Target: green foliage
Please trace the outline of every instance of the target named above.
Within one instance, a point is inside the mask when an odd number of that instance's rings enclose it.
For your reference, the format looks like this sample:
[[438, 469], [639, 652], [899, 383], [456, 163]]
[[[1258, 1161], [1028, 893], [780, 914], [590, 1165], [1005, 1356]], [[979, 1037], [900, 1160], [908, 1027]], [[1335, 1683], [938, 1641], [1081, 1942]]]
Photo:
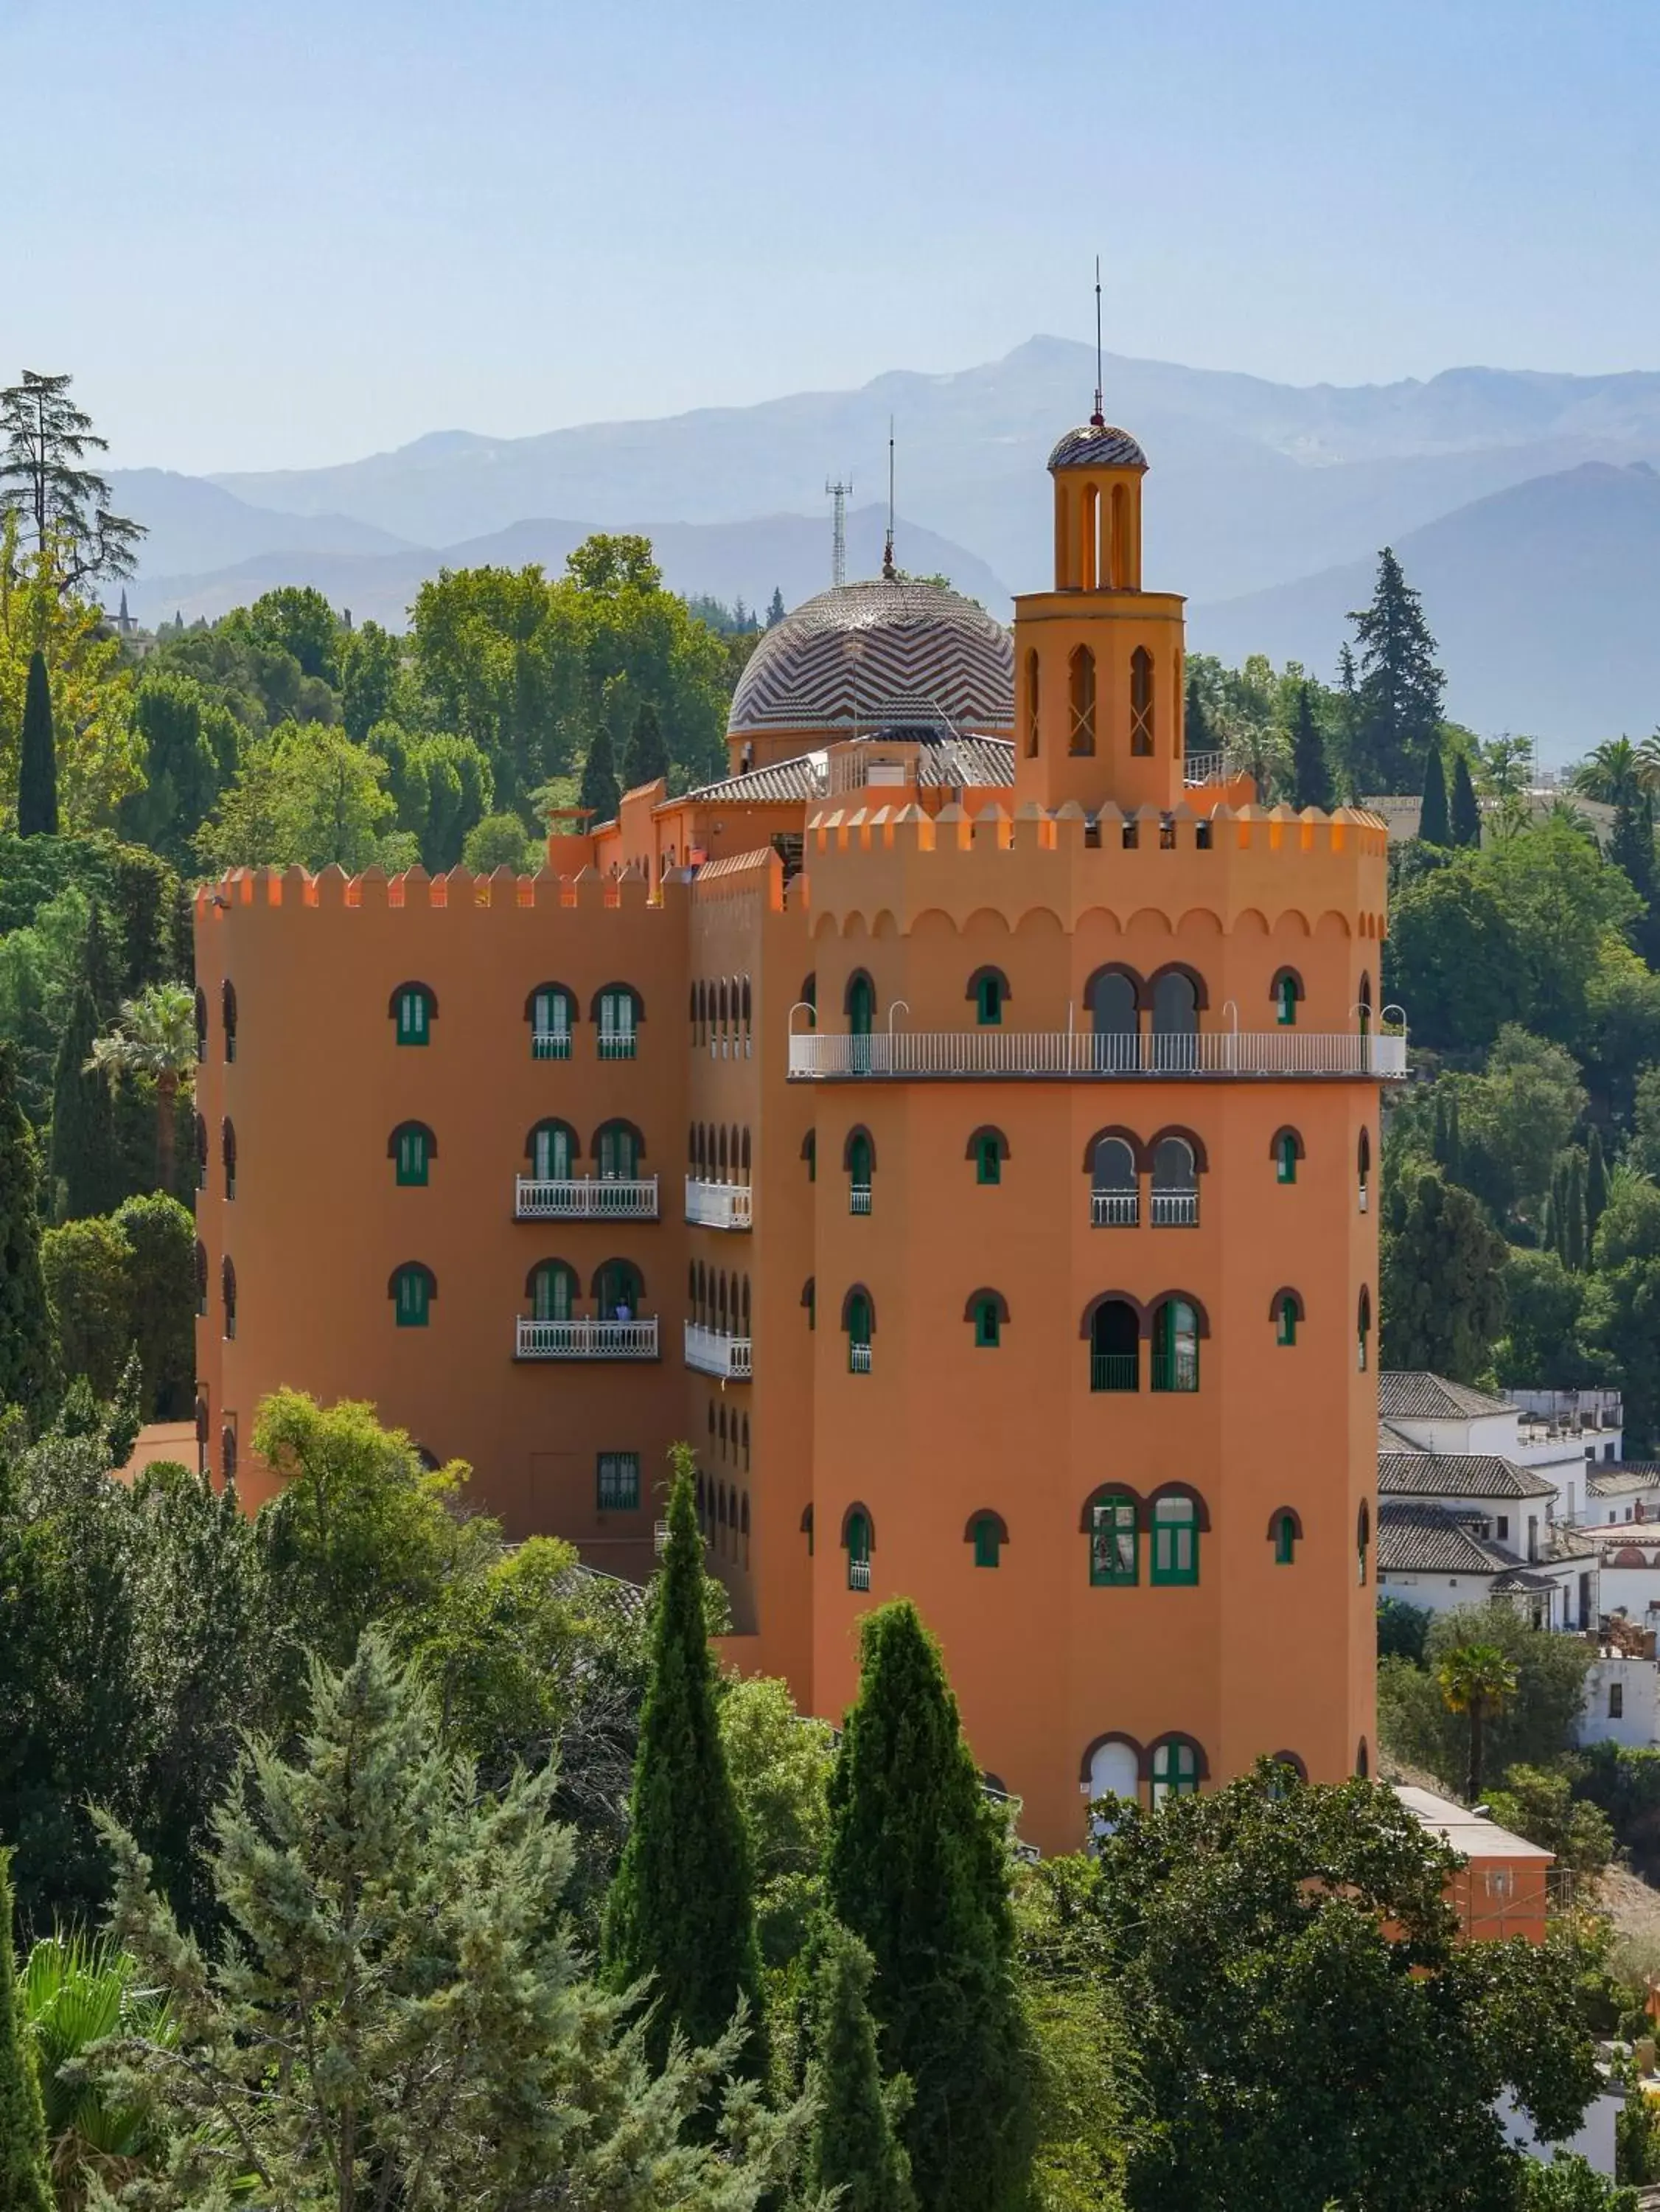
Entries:
[[1377, 1647], [1378, 1658], [1402, 1658], [1418, 1667], [1423, 1664], [1427, 1632], [1433, 1616], [1430, 1609], [1415, 1607], [1396, 1598], [1384, 1597], [1377, 1601]]
[[111, 1218], [94, 1217], [71, 1220], [46, 1232], [40, 1244], [40, 1262], [63, 1371], [70, 1377], [84, 1375], [97, 1397], [109, 1398], [113, 1393], [132, 1342], [129, 1283], [132, 1249], [124, 1231]]
[[1329, 811], [1334, 802], [1334, 789], [1326, 753], [1325, 741], [1316, 717], [1311, 685], [1306, 681], [1299, 685], [1295, 721], [1293, 733], [1292, 770], [1294, 805], [1300, 810], [1311, 807]]
[[1420, 821], [1418, 835], [1424, 842], [1440, 848], [1450, 847], [1453, 842], [1448, 812], [1448, 802], [1445, 773], [1438, 738], [1432, 738], [1426, 750]]
[[235, 715], [194, 677], [164, 668], [146, 672], [133, 696], [133, 726], [142, 742], [145, 787], [123, 801], [119, 816], [123, 834], [185, 866], [191, 859], [191, 841], [215, 804], [221, 787], [235, 777], [243, 736]]
[[1030, 2057], [1012, 1979], [1014, 1936], [1007, 1844], [998, 1816], [983, 1798], [937, 1646], [908, 1600], [877, 1607], [860, 1626], [860, 1695], [850, 1711], [830, 1787], [831, 1838], [826, 1864], [827, 1901], [835, 1917], [868, 1944], [877, 1966], [873, 2002], [887, 2061], [910, 2076], [916, 2097], [905, 2129], [918, 2197], [926, 2212], [993, 2212], [1020, 2203], [1031, 2152]]
[[906, 2154], [897, 2132], [909, 2102], [910, 2087], [902, 2075], [885, 2084], [878, 2056], [876, 2035], [868, 1999], [874, 1969], [869, 1950], [848, 1931], [832, 1922], [821, 1939], [815, 1980], [813, 2055], [808, 2071], [809, 2093], [816, 2106], [806, 2163], [806, 2185], [819, 2194], [833, 2191], [849, 2212], [912, 2212], [915, 2203]]
[[1608, 2181], [1578, 2154], [1561, 2154], [1548, 2162], [1529, 2160], [1524, 2171], [1519, 2212], [1639, 2212], [1635, 2190]]
[[605, 1908], [604, 1956], [609, 1984], [622, 1991], [649, 1978], [653, 2007], [645, 2045], [660, 2063], [676, 2033], [695, 2044], [713, 2040], [741, 2014], [746, 2027], [744, 2065], [758, 2079], [765, 2078], [767, 2061], [748, 1837], [725, 1760], [705, 1613], [703, 1547], [694, 1498], [692, 1453], [677, 1445], [669, 1510], [669, 1540], [651, 1626], [650, 1678], [642, 1716], [627, 1842]]
[[142, 1402], [147, 1419], [179, 1420], [188, 1417], [195, 1399], [195, 1230], [191, 1212], [171, 1194], [159, 1191], [130, 1197], [114, 1212], [114, 1226], [125, 1238], [130, 1254], [127, 1270], [128, 1326], [141, 1363]]
[[20, 836], [57, 836], [59, 830], [56, 757], [51, 701], [45, 655], [37, 649], [29, 658], [21, 738], [16, 824]]
[[392, 719], [397, 697], [402, 657], [398, 639], [371, 619], [348, 634], [341, 656], [342, 720], [349, 738], [360, 744], [373, 742], [371, 735], [378, 725]]
[[625, 788], [636, 788], [668, 775], [669, 762], [656, 708], [649, 700], [642, 702], [635, 714], [624, 757], [622, 783]]
[[38, 1204], [40, 1189], [40, 1166], [36, 1144], [18, 1096], [16, 1052], [9, 1042], [0, 1041], [0, 1407], [11, 1404], [39, 1408], [50, 1389], [52, 1374], [51, 1334], [41, 1265]]
[[461, 857], [465, 866], [476, 874], [487, 874], [505, 865], [517, 874], [534, 874], [542, 862], [543, 848], [529, 836], [518, 816], [506, 811], [487, 815], [468, 832]]
[[1425, 2204], [1511, 2207], [1522, 2175], [1492, 2109], [1508, 2087], [1548, 2140], [1571, 2135], [1597, 2084], [1591, 2047], [1574, 2009], [1572, 1961], [1521, 1940], [1464, 1944], [1443, 1893], [1455, 1859], [1388, 1791], [1360, 1781], [1336, 1787], [1293, 1784], [1264, 1760], [1251, 1776], [1150, 1812], [1129, 1805], [1100, 1846], [1100, 1877], [1090, 1890], [1126, 2020], [1133, 2021], [1148, 2123], [1130, 2136], [1125, 2199], [1134, 2212], [1229, 2212], [1259, 2204], [1293, 2212], [1363, 2203], [1370, 2212], [1421, 2212]]
[[1453, 846], [1462, 848], [1478, 848], [1481, 841], [1481, 819], [1479, 804], [1474, 787], [1468, 757], [1461, 750], [1454, 754], [1450, 810], [1450, 827]]
[[1487, 1720], [1498, 1717], [1518, 1689], [1518, 1672], [1505, 1652], [1495, 1644], [1469, 1641], [1441, 1651], [1433, 1668], [1437, 1685], [1448, 1711], [1463, 1717], [1468, 1725], [1467, 1802], [1473, 1804], [1481, 1800], [1483, 1776], [1484, 1729]]
[[1495, 887], [1463, 865], [1439, 869], [1405, 890], [1393, 903], [1384, 954], [1384, 989], [1409, 1007], [1415, 1038], [1441, 1048], [1482, 1048], [1490, 1044], [1514, 1009], [1518, 956], [1514, 927]]
[[1095, 1893], [1101, 1876], [1094, 1861], [1078, 1857], [1045, 1862], [1022, 1876], [1016, 1894], [1021, 1981], [1025, 2013], [1034, 2052], [1034, 2148], [1031, 2180], [1033, 2212], [1123, 2212], [1122, 2188], [1130, 2137], [1139, 2119], [1134, 2040], [1123, 2014]]
[[324, 595], [312, 586], [282, 586], [266, 592], [245, 611], [249, 633], [259, 644], [292, 655], [305, 676], [332, 684], [337, 681], [341, 626]]
[[84, 977], [76, 992], [61, 1035], [53, 1079], [48, 1173], [54, 1214], [64, 1220], [109, 1212], [121, 1196], [113, 1104], [107, 1082], [88, 1065], [102, 1022], [90, 988]]
[[1389, 1182], [1380, 1229], [1379, 1291], [1382, 1364], [1388, 1369], [1427, 1370], [1471, 1382], [1486, 1370], [1504, 1321], [1504, 1242], [1487, 1224], [1475, 1199], [1438, 1174], [1422, 1173], [1409, 1186], [1398, 1176]]
[[1623, 1747], [1604, 1741], [1586, 1746], [1577, 1759], [1572, 1784], [1575, 1792], [1606, 1814], [1619, 1847], [1629, 1854], [1635, 1871], [1652, 1883], [1660, 1874], [1660, 1750]]
[[616, 819], [620, 808], [621, 791], [614, 764], [613, 750], [609, 730], [602, 727], [597, 733], [583, 762], [579, 804], [591, 813], [594, 823]]
[[828, 1832], [827, 1784], [834, 1758], [833, 1738], [825, 1723], [797, 1713], [785, 1682], [768, 1677], [731, 1678], [722, 1685], [718, 1712], [726, 1765], [748, 1834], [754, 1874], [757, 1926], [763, 1961], [769, 1967], [784, 1967], [802, 1951], [821, 1895], [821, 1863]]
[[1360, 675], [1350, 769], [1357, 791], [1366, 793], [1409, 792], [1421, 786], [1428, 751], [1439, 740], [1445, 678], [1434, 662], [1435, 641], [1427, 629], [1418, 593], [1409, 586], [1391, 548], [1380, 552], [1373, 597], [1369, 607], [1350, 613], [1360, 652]]
[[110, 2101], [82, 2070], [91, 2047], [110, 2036], [141, 2035], [165, 2044], [172, 2039], [166, 2005], [136, 1985], [136, 1963], [105, 1937], [93, 1938], [77, 1931], [45, 1937], [33, 1944], [19, 1978], [18, 1993], [40, 2081], [49, 2163], [61, 2212], [82, 2205], [92, 2175], [106, 2187], [132, 2181], [162, 2148], [147, 2103], [121, 2105]]
[[385, 763], [353, 743], [342, 732], [314, 722], [286, 722], [248, 747], [236, 776], [194, 840], [202, 866], [214, 872], [238, 866], [301, 865], [314, 871], [335, 864], [353, 873], [374, 863], [397, 808], [385, 784]]
[[1584, 1362], [1578, 1334], [1588, 1288], [1584, 1278], [1571, 1274], [1556, 1252], [1512, 1249], [1506, 1255], [1501, 1275], [1506, 1312], [1505, 1333], [1494, 1348], [1494, 1364], [1504, 1387], [1572, 1388], [1584, 1377]]
[[[112, 1931], [170, 2007], [175, 2035], [194, 2060], [183, 2069], [159, 2039], [135, 2033], [113, 2048], [99, 2075], [106, 2095], [151, 2098], [171, 2136], [167, 2172], [150, 2201], [164, 2212], [213, 2200], [251, 2173], [263, 2198], [363, 2212], [389, 2202], [482, 2212], [548, 2199], [634, 2212], [669, 2203], [703, 2212], [748, 2212], [785, 2179], [797, 2154], [805, 2112], [767, 2113], [752, 2086], [730, 2081], [736, 2038], [649, 2071], [638, 2035], [619, 2035], [621, 2002], [584, 1980], [560, 1905], [573, 1858], [570, 1835], [550, 1819], [553, 1773], [516, 1774], [499, 1794], [482, 1795], [443, 1749], [427, 1697], [372, 1636], [342, 1674], [314, 1669], [303, 1747], [291, 1761], [264, 1741], [215, 1820], [210, 1878], [236, 1945], [212, 1964], [182, 1938], [134, 1838], [106, 1817], [101, 1823], [118, 1873]], [[720, 2108], [713, 2142], [688, 2141], [686, 2123], [706, 2099]]]
[[488, 816], [494, 790], [489, 761], [473, 740], [444, 734], [411, 736], [394, 723], [380, 723], [370, 734], [373, 754], [385, 760], [399, 830], [415, 836], [422, 863], [433, 873], [445, 872], [463, 859], [468, 841]]
[[155, 1117], [155, 1184], [164, 1191], [174, 1190], [178, 1126], [177, 1104], [196, 1065], [196, 1039], [193, 994], [181, 985], [167, 983], [147, 987], [134, 999], [124, 1002], [117, 1024], [94, 1042], [89, 1064], [113, 1085], [136, 1078], [153, 1087]]
[[1465, 1644], [1495, 1648], [1515, 1674], [1517, 1687], [1496, 1716], [1485, 1716], [1482, 1754], [1490, 1770], [1501, 1775], [1517, 1765], [1548, 1768], [1558, 1765], [1574, 1748], [1584, 1698], [1584, 1675], [1595, 1655], [1583, 1640], [1534, 1629], [1503, 1601], [1437, 1613], [1427, 1632], [1423, 1668], [1393, 1657], [1379, 1662], [1377, 1709], [1383, 1749], [1405, 1764], [1429, 1771], [1456, 1794], [1467, 1783], [1470, 1746], [1469, 1719], [1446, 1707], [1437, 1677], [1443, 1660]]
[[14, 1961], [13, 1897], [7, 1854], [0, 1851], [0, 2201], [9, 2212], [54, 2212], [53, 2195], [47, 2176], [45, 2133], [34, 2056], [21, 2021]]
[[1569, 1775], [1519, 1764], [1510, 1768], [1499, 1788], [1486, 1795], [1491, 1817], [1499, 1825], [1554, 1852], [1558, 1865], [1576, 1873], [1592, 1875], [1602, 1872], [1610, 1863], [1615, 1844], [1611, 1824], [1601, 1809], [1587, 1800], [1575, 1797]]

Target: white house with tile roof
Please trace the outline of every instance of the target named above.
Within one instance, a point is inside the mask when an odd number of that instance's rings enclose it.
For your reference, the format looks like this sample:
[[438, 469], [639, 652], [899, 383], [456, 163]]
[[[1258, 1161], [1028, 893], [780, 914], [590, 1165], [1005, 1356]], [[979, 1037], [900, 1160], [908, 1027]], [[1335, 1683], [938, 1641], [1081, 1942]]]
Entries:
[[1390, 1497], [1380, 1490], [1377, 1522], [1376, 1578], [1380, 1595], [1437, 1613], [1497, 1601], [1511, 1603], [1540, 1629], [1560, 1629], [1567, 1624], [1568, 1594], [1562, 1577], [1547, 1564], [1531, 1567], [1512, 1549], [1480, 1533], [1488, 1522], [1462, 1499], [1450, 1503], [1427, 1497]]
[[[1423, 1370], [1392, 1370], [1379, 1376], [1379, 1413], [1384, 1443], [1451, 1456], [1493, 1455], [1544, 1477], [1554, 1492], [1556, 1521], [1568, 1524], [1584, 1518], [1589, 1457], [1610, 1445], [1617, 1455], [1622, 1432], [1617, 1426], [1596, 1426], [1591, 1441], [1584, 1423], [1593, 1417], [1612, 1423], [1618, 1412], [1618, 1394], [1523, 1392], [1514, 1401]], [[1573, 1413], [1554, 1401], [1596, 1398], [1596, 1407]]]

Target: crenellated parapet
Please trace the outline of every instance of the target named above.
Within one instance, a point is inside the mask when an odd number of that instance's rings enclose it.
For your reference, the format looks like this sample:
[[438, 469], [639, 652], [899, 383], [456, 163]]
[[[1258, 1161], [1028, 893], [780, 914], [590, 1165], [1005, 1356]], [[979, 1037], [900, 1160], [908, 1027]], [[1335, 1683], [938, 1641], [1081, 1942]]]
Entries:
[[688, 893], [685, 881], [669, 877], [654, 890], [645, 872], [638, 866], [605, 876], [591, 866], [566, 876], [544, 869], [533, 875], [518, 874], [503, 866], [489, 874], [474, 874], [463, 866], [433, 876], [418, 866], [389, 877], [377, 866], [350, 875], [336, 865], [314, 872], [295, 864], [285, 869], [265, 867], [233, 869], [195, 893], [195, 913], [198, 925], [209, 927], [232, 915], [257, 911], [364, 913], [407, 911], [412, 914], [638, 913], [651, 910], [671, 913], [683, 908]]

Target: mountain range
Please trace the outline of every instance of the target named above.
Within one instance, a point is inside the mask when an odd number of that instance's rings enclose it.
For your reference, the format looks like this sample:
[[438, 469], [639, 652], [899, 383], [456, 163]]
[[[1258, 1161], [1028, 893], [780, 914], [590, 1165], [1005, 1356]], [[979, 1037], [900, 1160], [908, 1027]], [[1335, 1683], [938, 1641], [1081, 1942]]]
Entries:
[[[1191, 645], [1233, 657], [1259, 649], [1330, 674], [1349, 611], [1368, 594], [1378, 547], [1392, 543], [1424, 597], [1449, 679], [1449, 712], [1480, 729], [1529, 731], [1557, 756], [1660, 720], [1654, 607], [1660, 587], [1660, 482], [1633, 464], [1660, 464], [1660, 373], [1572, 376], [1475, 368], [1383, 386], [1297, 387], [1236, 374], [1109, 356], [1104, 371], [1107, 416], [1135, 431], [1152, 463], [1146, 503], [1147, 580], [1190, 595]], [[791, 604], [829, 581], [827, 471], [851, 476], [863, 502], [849, 515], [849, 574], [872, 574], [880, 552], [890, 420], [895, 440], [901, 566], [939, 572], [1003, 615], [1012, 589], [1041, 587], [1051, 557], [1044, 461], [1057, 434], [1087, 413], [1096, 362], [1086, 346], [1040, 336], [995, 362], [946, 374], [890, 372], [855, 391], [800, 394], [748, 406], [504, 439], [451, 430], [336, 467], [189, 478], [144, 469], [117, 475], [117, 506], [152, 526], [130, 601], [140, 616], [215, 614], [276, 581], [312, 581], [354, 612], [398, 622], [421, 577], [470, 562], [541, 560], [553, 568], [590, 528], [646, 528], [674, 587], [764, 605], [776, 584]]]

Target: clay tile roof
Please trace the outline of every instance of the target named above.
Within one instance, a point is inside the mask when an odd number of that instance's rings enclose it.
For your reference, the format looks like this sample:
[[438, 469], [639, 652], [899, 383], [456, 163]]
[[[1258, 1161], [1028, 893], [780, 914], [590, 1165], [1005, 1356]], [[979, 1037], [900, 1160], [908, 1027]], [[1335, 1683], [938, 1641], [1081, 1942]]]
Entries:
[[1469, 1521], [1438, 1504], [1427, 1501], [1398, 1502], [1379, 1499], [1376, 1560], [1379, 1571], [1495, 1575], [1519, 1569], [1524, 1562], [1510, 1549], [1477, 1535]]
[[[807, 804], [828, 796], [827, 754], [821, 749], [692, 790], [672, 805], [797, 802]], [[1012, 787], [1015, 779], [1014, 744], [1009, 739], [976, 733], [919, 744], [916, 757], [918, 781], [923, 787]], [[851, 805], [860, 800], [859, 790], [840, 794]]]
[[1384, 1420], [1464, 1419], [1517, 1410], [1506, 1401], [1425, 1370], [1386, 1370], [1379, 1375], [1379, 1413]]
[[1421, 1451], [1379, 1451], [1378, 1494], [1487, 1499], [1554, 1497], [1555, 1486], [1546, 1479], [1493, 1454], [1439, 1455]]
[[1592, 1496], [1611, 1496], [1628, 1494], [1653, 1487], [1660, 1481], [1660, 1464], [1635, 1462], [1601, 1462], [1597, 1472], [1588, 1476], [1587, 1491]]

